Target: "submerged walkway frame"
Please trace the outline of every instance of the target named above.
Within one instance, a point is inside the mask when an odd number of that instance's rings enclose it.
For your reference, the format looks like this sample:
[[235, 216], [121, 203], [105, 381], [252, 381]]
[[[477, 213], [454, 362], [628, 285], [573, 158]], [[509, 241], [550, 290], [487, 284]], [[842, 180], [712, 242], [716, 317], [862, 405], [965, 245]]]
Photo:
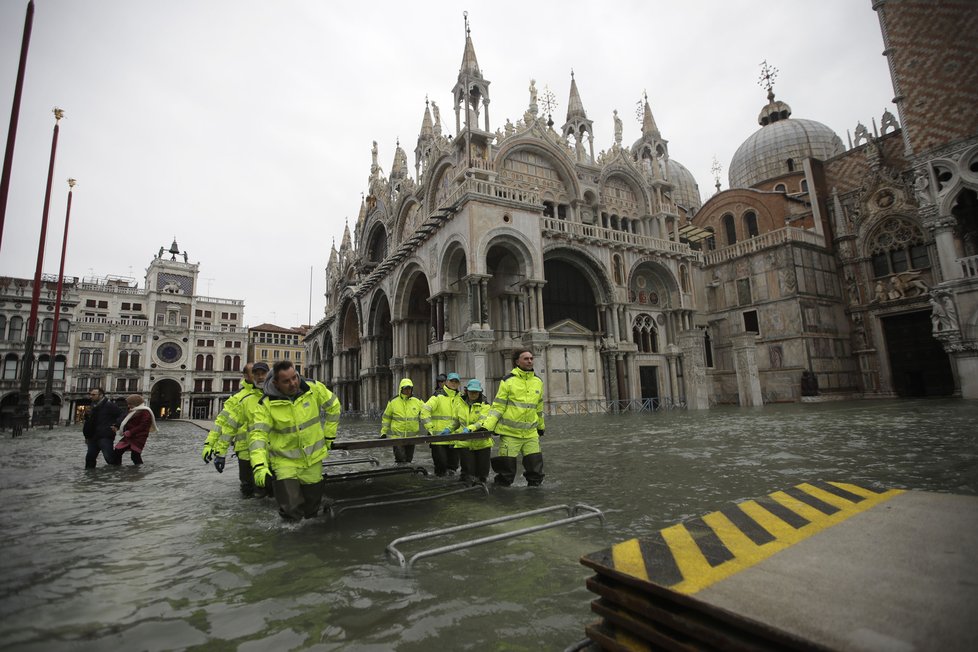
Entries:
[[[401, 566], [411, 569], [416, 561], [425, 558], [524, 535], [597, 517], [604, 526], [604, 515], [602, 511], [590, 506], [578, 503], [572, 506], [566, 504], [537, 509], [471, 523], [406, 536], [395, 539], [386, 548], [387, 554], [396, 558]], [[431, 538], [548, 513], [564, 510], [568, 516], [548, 523], [537, 525], [421, 551], [407, 558], [397, 548], [398, 544]]]
[[[348, 510], [423, 502], [468, 492], [479, 491], [483, 492], [486, 498], [489, 494], [488, 489], [485, 485], [480, 483], [458, 487], [456, 482], [452, 485], [439, 485], [432, 487], [425, 487], [382, 494], [377, 494], [355, 498], [335, 500], [323, 509], [334, 519], [343, 512]], [[402, 498], [395, 498], [398, 496], [406, 496]]]

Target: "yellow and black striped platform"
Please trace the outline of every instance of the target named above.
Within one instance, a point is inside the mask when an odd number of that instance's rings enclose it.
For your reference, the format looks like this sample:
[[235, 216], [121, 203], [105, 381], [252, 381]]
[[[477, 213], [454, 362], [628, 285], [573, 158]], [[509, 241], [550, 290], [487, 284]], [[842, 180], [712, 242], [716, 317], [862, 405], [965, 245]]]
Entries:
[[584, 556], [581, 564], [637, 587], [654, 589], [662, 587], [684, 594], [693, 594], [709, 585], [757, 563], [781, 550], [902, 493], [902, 490], [880, 490], [848, 483], [813, 481], [759, 498], [731, 505], [721, 510], [674, 525], [645, 538], [628, 540], [601, 551]]
[[642, 538], [625, 541], [582, 558], [580, 562], [598, 573], [587, 581], [588, 589], [599, 596], [590, 606], [603, 620], [585, 627], [593, 643], [606, 650], [745, 650], [768, 652], [779, 650], [826, 650], [831, 648], [760, 621], [739, 615], [708, 601], [692, 597], [698, 592], [854, 516], [906, 492], [899, 490], [883, 490], [851, 483], [811, 481], [759, 498], [737, 503], [701, 517], [693, 518]]

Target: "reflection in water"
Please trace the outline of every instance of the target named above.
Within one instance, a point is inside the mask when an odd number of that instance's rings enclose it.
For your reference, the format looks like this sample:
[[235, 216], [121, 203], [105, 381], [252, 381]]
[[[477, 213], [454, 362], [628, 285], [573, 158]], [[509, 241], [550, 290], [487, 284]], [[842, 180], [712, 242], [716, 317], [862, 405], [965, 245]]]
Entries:
[[[878, 483], [885, 486], [978, 495], [978, 403], [940, 400], [781, 405], [757, 409], [722, 408], [708, 411], [550, 418], [544, 443], [547, 479], [543, 487], [494, 490], [488, 499], [474, 494], [417, 505], [345, 512], [337, 521], [322, 518], [291, 525], [281, 522], [269, 501], [239, 499], [235, 472], [219, 475], [197, 457], [205, 432], [187, 423], [164, 422], [148, 443], [144, 467], [83, 469], [84, 443], [79, 430], [35, 430], [20, 439], [3, 439], [0, 637], [5, 647], [20, 650], [287, 650], [429, 650], [436, 644], [450, 650], [556, 650], [582, 638], [584, 625], [593, 620], [584, 583], [590, 572], [578, 563], [579, 556], [742, 499], [759, 496], [811, 479]], [[406, 573], [384, 557], [384, 546], [399, 536], [546, 506], [581, 502], [605, 510], [607, 526], [589, 521], [421, 561]], [[367, 487], [329, 486], [334, 498], [440, 480], [404, 477], [373, 481]], [[342, 421], [340, 438], [375, 433], [376, 423]], [[391, 453], [374, 453], [389, 465]], [[523, 524], [497, 526], [500, 532]]]

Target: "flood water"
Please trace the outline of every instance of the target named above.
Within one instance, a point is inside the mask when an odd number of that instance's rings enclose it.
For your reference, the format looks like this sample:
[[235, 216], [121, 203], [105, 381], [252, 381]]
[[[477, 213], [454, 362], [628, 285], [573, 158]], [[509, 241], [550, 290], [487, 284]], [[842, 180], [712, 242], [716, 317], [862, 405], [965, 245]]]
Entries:
[[[268, 652], [282, 650], [561, 650], [584, 637], [584, 624], [594, 621], [584, 580], [593, 573], [578, 563], [583, 555], [726, 505], [816, 479], [978, 495], [978, 402], [906, 400], [768, 406], [760, 409], [720, 408], [707, 411], [550, 418], [543, 444], [547, 476], [543, 487], [494, 489], [489, 497], [470, 494], [420, 504], [352, 511], [293, 524], [282, 523], [270, 501], [239, 499], [233, 461], [221, 476], [198, 458], [205, 432], [187, 422], [165, 422], [147, 444], [144, 466], [82, 468], [85, 449], [80, 429], [32, 430], [17, 440], [2, 432], [3, 469], [0, 475], [0, 648], [31, 651], [232, 650]], [[547, 506], [582, 503], [604, 510], [606, 524], [591, 520], [419, 561], [409, 572], [385, 556], [385, 545], [399, 536]], [[334, 498], [441, 481], [437, 478], [401, 476], [327, 490]], [[340, 439], [363, 437], [379, 430], [377, 423], [346, 420], [340, 422]], [[371, 450], [386, 466], [393, 461], [389, 449]], [[517, 527], [510, 524], [467, 535], [472, 538]], [[431, 466], [428, 451], [419, 448], [414, 460]], [[429, 547], [417, 542], [402, 546], [409, 554]]]

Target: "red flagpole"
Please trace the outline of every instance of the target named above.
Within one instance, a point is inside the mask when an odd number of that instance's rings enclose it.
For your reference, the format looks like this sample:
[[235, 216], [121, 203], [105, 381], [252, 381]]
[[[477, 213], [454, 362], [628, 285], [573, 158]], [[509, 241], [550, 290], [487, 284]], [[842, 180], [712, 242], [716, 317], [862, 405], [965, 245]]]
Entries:
[[18, 122], [21, 99], [34, 12], [34, 1], [30, 0], [27, 7], [18, 72], [16, 82], [2, 172], [0, 176], [0, 247], [2, 242], [6, 208], [10, 182], [11, 169]]
[[45, 395], [45, 405], [46, 419], [49, 429], [59, 420], [60, 412], [60, 406], [57, 414], [54, 413], [53, 404], [53, 384], [56, 354], [59, 332], [59, 324], [64, 278], [64, 272], [73, 190], [76, 183], [75, 179], [68, 178], [69, 186], [61, 256], [57, 287], [55, 309], [54, 313], [51, 345], [46, 378]]

